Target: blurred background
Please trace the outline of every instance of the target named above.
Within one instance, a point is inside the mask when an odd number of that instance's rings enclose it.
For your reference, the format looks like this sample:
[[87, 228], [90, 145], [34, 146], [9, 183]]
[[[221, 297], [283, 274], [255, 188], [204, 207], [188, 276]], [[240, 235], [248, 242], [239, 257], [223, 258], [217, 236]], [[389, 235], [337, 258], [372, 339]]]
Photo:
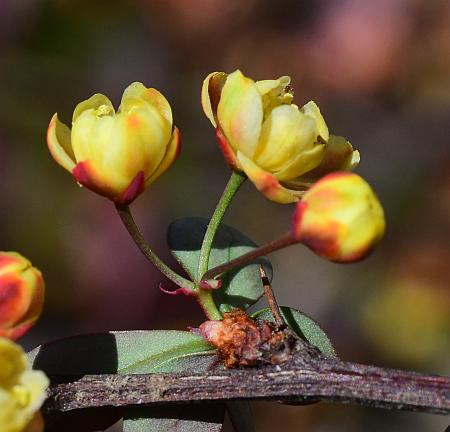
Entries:
[[[22, 341], [27, 348], [64, 336], [117, 329], [181, 329], [199, 324], [203, 319], [198, 306], [189, 298], [164, 296], [157, 288], [162, 278], [141, 255], [121, 225], [110, 202], [81, 188], [50, 158], [45, 141], [46, 127], [55, 111], [69, 124], [74, 106], [97, 91], [107, 94], [117, 106], [123, 89], [134, 80], [162, 90], [173, 107], [175, 122], [182, 132], [183, 149], [178, 162], [131, 206], [149, 244], [174, 265], [165, 241], [166, 228], [172, 220], [186, 216], [210, 216], [230, 173], [217, 147], [212, 127], [201, 111], [199, 96], [202, 80], [212, 70], [231, 72], [237, 68], [257, 80], [290, 74], [297, 104], [301, 105], [313, 98], [319, 105], [332, 133], [347, 137], [363, 157], [357, 171], [371, 183], [384, 205], [388, 228], [383, 242], [366, 261], [344, 267], [323, 261], [299, 245], [276, 253], [271, 258], [274, 268], [274, 288], [280, 303], [298, 308], [317, 320], [329, 335], [342, 359], [441, 374], [450, 374], [450, 2], [435, 0], [195, 0], [76, 1], [66, 0], [0, 0], [0, 196], [0, 249], [20, 251], [43, 271], [47, 284], [45, 313], [35, 328]], [[258, 431], [350, 432], [355, 431], [444, 431], [449, 419], [435, 416], [324, 404], [296, 407], [259, 403], [255, 405]], [[262, 244], [287, 230], [293, 207], [269, 202], [247, 181], [224, 220]]]

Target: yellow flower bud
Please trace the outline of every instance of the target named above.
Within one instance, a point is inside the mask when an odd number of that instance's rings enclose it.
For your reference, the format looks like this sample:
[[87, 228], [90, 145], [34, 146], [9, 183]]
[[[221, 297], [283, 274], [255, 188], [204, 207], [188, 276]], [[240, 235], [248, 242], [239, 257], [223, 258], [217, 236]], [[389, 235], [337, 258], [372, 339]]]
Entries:
[[0, 336], [12, 339], [16, 339], [26, 333], [39, 317], [42, 311], [44, 296], [45, 285], [41, 272], [34, 267], [28, 260], [19, 254], [14, 252], [0, 252]]
[[[0, 430], [3, 432], [21, 432], [32, 422], [46, 397], [46, 392], [49, 382], [46, 376], [40, 371], [32, 371], [28, 363], [26, 356], [21, 347], [9, 340], [4, 338], [0, 338]], [[38, 423], [34, 422], [34, 431], [43, 431], [42, 423]], [[39, 429], [35, 429], [38, 424], [42, 425]]]
[[336, 172], [327, 175], [312, 186], [297, 205], [293, 220], [293, 236], [300, 242], [307, 246], [319, 255], [327, 259], [338, 262], [351, 262], [361, 259], [367, 255], [383, 236], [385, 228], [385, 221], [382, 207], [376, 195], [366, 181], [356, 174], [347, 172]]
[[[312, 100], [301, 108], [292, 103], [293, 93], [289, 85], [290, 78], [285, 76], [275, 80], [253, 81], [238, 70], [228, 75], [222, 72], [211, 73], [204, 81], [202, 91], [202, 105], [206, 115], [216, 129], [219, 145], [229, 165], [236, 170], [244, 171], [257, 188], [268, 198], [279, 203], [288, 203], [298, 201], [303, 194], [305, 182], [303, 176], [320, 165], [327, 157], [328, 142], [335, 139], [329, 136], [328, 128], [316, 104]], [[344, 152], [334, 152], [333, 162], [328, 161], [325, 166], [341, 169], [349, 169], [358, 162], [349, 163], [347, 153], [336, 158], [336, 153]]]
[[171, 107], [162, 94], [153, 88], [146, 88], [143, 84], [134, 82], [124, 91], [120, 107], [116, 114], [109, 99], [101, 94], [96, 94], [87, 100], [78, 104], [73, 113], [72, 130], [59, 121], [57, 114], [52, 117], [47, 134], [47, 140], [50, 152], [57, 163], [73, 174], [78, 183], [120, 204], [127, 204], [134, 200], [145, 188], [169, 168], [179, 154], [180, 146], [180, 135], [178, 130], [173, 124]]

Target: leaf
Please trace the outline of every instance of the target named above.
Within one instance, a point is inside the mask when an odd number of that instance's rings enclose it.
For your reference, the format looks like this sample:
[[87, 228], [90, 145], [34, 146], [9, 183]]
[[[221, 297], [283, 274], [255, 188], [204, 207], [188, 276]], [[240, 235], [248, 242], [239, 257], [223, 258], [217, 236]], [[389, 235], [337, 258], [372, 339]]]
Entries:
[[[189, 332], [157, 330], [153, 331], [122, 331], [71, 337], [40, 346], [27, 354], [34, 368], [42, 370], [49, 375], [73, 375], [115, 373], [119, 374], [193, 371], [200, 372], [215, 369], [221, 367], [214, 350], [200, 337]], [[204, 430], [219, 431], [222, 424], [225, 408], [224, 404], [217, 404], [213, 416], [209, 414], [210, 409], [202, 405], [186, 406], [179, 408], [155, 408], [141, 407], [140, 411], [145, 410], [146, 416], [155, 416], [154, 423], [158, 428], [150, 427], [152, 419], [145, 419], [144, 429], [136, 429], [142, 420], [125, 420], [124, 424], [135, 429], [123, 429], [132, 431], [147, 430], [169, 431], [176, 429], [161, 428], [165, 424], [171, 427], [176, 423], [179, 430], [185, 431], [194, 430]], [[92, 425], [92, 410], [79, 410], [74, 414], [59, 414], [54, 426], [48, 430], [75, 430], [92, 431], [100, 429]], [[102, 430], [116, 422], [123, 414], [127, 417], [134, 415], [130, 408], [106, 411], [102, 408], [104, 420]], [[166, 413], [170, 419], [162, 417], [162, 413]], [[217, 428], [206, 429], [210, 424]], [[186, 428], [195, 425], [191, 430]]]
[[219, 432], [221, 431], [225, 413], [224, 404], [210, 403], [199, 404], [186, 406], [187, 405], [128, 408], [124, 419], [123, 432], [146, 432], [150, 431], [161, 432]]
[[[322, 352], [325, 356], [338, 358], [336, 352], [329, 338], [320, 326], [311, 318], [302, 312], [289, 307], [280, 307], [281, 314], [284, 320], [288, 325], [298, 336], [312, 344]], [[252, 318], [256, 318], [274, 321], [272, 314], [269, 308], [265, 308], [252, 314]]]
[[155, 330], [153, 331], [120, 331], [71, 337], [40, 346], [28, 353], [29, 358], [34, 368], [42, 370], [50, 375], [68, 375], [114, 373], [124, 374], [135, 373], [170, 372], [177, 372], [181, 370], [196, 370], [201, 362], [215, 361], [214, 351], [201, 337], [185, 331], [165, 330]]
[[[267, 276], [272, 279], [272, 267], [267, 257], [260, 257], [252, 263], [240, 268], [229, 271], [221, 277], [222, 287], [214, 292], [214, 300], [222, 313], [237, 308], [246, 309], [257, 301], [263, 294], [263, 289], [259, 272], [259, 265], [263, 263]], [[193, 280], [196, 280], [200, 250], [209, 220], [205, 218], [193, 217], [175, 220], [168, 228], [168, 243], [173, 255]], [[229, 261], [257, 247], [253, 241], [232, 227], [221, 224], [214, 239], [209, 261], [209, 269]]]

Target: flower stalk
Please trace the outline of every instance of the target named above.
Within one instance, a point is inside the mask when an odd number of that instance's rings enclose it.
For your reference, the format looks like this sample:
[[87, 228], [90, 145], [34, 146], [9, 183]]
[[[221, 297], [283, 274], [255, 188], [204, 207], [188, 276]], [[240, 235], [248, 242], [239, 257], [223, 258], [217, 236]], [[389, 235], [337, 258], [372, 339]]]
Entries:
[[233, 171], [231, 176], [216, 207], [208, 225], [202, 244], [200, 254], [198, 268], [198, 279], [201, 280], [201, 276], [208, 270], [208, 263], [213, 242], [215, 235], [227, 209], [236, 193], [247, 177], [245, 174], [235, 171]]
[[276, 239], [266, 244], [228, 262], [210, 269], [203, 275], [202, 280], [209, 280], [230, 270], [237, 267], [241, 267], [257, 258], [268, 254], [275, 251], [289, 246], [298, 242], [293, 236], [291, 232], [287, 232], [287, 233]]
[[144, 255], [163, 275], [180, 287], [189, 290], [194, 290], [194, 283], [183, 277], [175, 272], [163, 262], [153, 250], [149, 246], [143, 237], [135, 222], [128, 205], [123, 205], [115, 203], [115, 207], [124, 225], [134, 241]]

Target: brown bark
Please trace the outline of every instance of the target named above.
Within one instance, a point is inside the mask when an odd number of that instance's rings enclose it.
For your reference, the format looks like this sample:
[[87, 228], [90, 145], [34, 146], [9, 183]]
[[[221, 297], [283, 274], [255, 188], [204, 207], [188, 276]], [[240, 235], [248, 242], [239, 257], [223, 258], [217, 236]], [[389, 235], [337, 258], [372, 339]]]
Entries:
[[306, 345], [305, 349], [297, 353], [287, 362], [279, 365], [216, 371], [203, 374], [192, 374], [94, 375], [86, 375], [82, 377], [54, 377], [45, 407], [46, 412], [63, 411], [91, 407], [190, 402], [210, 400], [234, 400], [238, 399], [261, 400], [278, 400], [288, 402], [321, 400], [331, 402], [354, 404], [384, 408], [444, 414], [450, 414], [450, 378], [351, 363], [319, 356]]

